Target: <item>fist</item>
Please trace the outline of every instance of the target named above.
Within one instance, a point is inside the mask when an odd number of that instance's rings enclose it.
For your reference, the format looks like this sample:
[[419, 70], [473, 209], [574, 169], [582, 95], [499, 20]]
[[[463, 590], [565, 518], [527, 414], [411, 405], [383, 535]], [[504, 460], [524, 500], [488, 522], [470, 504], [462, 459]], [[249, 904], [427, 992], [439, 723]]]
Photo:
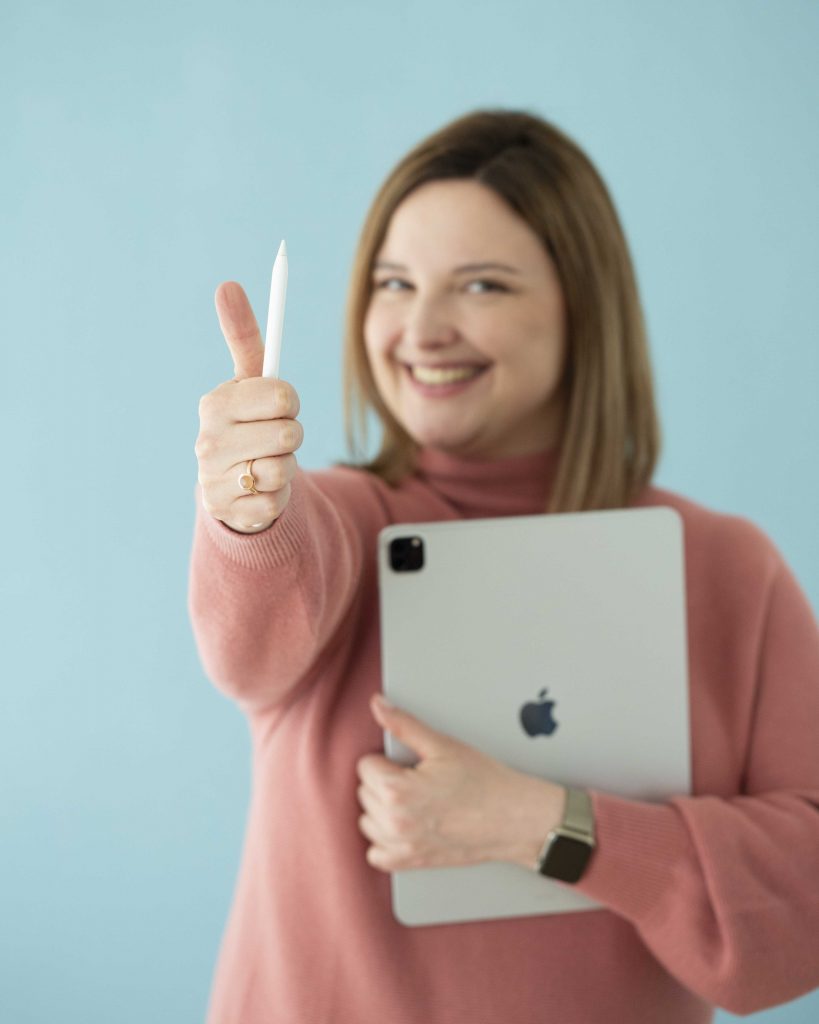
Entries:
[[[290, 498], [291, 482], [297, 468], [295, 453], [303, 441], [303, 430], [296, 418], [300, 407], [298, 394], [292, 385], [280, 379], [261, 377], [264, 349], [258, 325], [243, 289], [236, 282], [225, 282], [217, 288], [215, 300], [220, 325], [234, 364], [234, 378], [220, 384], [201, 398], [199, 404], [200, 429], [195, 445], [203, 504], [209, 513], [237, 532], [256, 533], [268, 528], [283, 512]], [[252, 468], [257, 494], [248, 493], [239, 482], [250, 460], [254, 460]]]

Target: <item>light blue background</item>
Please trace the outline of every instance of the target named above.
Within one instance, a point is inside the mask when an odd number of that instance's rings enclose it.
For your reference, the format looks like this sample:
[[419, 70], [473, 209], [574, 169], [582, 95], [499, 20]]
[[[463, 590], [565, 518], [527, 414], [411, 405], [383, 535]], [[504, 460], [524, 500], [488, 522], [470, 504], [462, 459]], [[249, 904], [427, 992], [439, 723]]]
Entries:
[[[343, 3], [5, 3], [0, 8], [2, 311], [2, 741], [0, 745], [0, 1018], [4, 1023], [201, 1022], [240, 853], [248, 795], [249, 748], [244, 719], [209, 685], [198, 662], [186, 609], [198, 398], [233, 373], [211, 302], [219, 281], [238, 278], [264, 316], [272, 257], [284, 236], [291, 256], [282, 374], [300, 390], [305, 437], [300, 463], [310, 469], [341, 457], [340, 338], [347, 275], [365, 209], [383, 176], [410, 145], [450, 118], [482, 105], [525, 106], [553, 119], [586, 148], [612, 189], [634, 252], [650, 333], [666, 442], [656, 483], [757, 522], [778, 545], [816, 607], [819, 603], [817, 439], [819, 435], [819, 288], [818, 5], [795, 0], [695, 2], [417, 0], [400, 6], [362, 0]], [[819, 1016], [819, 993], [751, 1018], [763, 1022], [806, 1022]]]

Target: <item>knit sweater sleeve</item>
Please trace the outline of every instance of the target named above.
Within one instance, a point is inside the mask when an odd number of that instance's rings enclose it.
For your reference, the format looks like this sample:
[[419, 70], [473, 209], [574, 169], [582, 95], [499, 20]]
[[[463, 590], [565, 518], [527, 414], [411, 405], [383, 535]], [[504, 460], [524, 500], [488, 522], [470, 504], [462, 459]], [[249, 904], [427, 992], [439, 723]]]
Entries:
[[663, 804], [650, 804], [592, 791], [599, 846], [588, 871], [576, 887], [632, 922], [651, 951], [679, 981], [710, 1002], [738, 1014], [746, 1014], [799, 997], [819, 985], [819, 651], [819, 630], [808, 599], [778, 551], [769, 575], [762, 635], [747, 639], [758, 644], [756, 689], [742, 786], [736, 796], [695, 795], [675, 798]]
[[374, 553], [375, 536], [382, 519], [381, 505], [359, 475], [346, 470], [298, 471], [291, 484], [291, 498], [282, 514], [267, 531], [247, 535], [232, 530], [203, 509], [200, 486], [195, 487], [196, 516], [189, 571], [188, 610], [200, 660], [213, 685], [249, 714], [282, 705], [313, 677], [318, 663], [356, 613], [362, 575]]

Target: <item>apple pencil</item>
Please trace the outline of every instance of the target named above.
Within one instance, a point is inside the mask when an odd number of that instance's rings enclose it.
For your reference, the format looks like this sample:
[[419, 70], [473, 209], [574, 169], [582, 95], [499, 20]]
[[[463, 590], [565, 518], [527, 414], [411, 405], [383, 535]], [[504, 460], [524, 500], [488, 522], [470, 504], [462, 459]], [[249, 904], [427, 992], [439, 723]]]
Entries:
[[282, 240], [273, 266], [266, 333], [262, 377], [278, 377], [282, 332], [288, 276], [288, 264], [286, 243]]

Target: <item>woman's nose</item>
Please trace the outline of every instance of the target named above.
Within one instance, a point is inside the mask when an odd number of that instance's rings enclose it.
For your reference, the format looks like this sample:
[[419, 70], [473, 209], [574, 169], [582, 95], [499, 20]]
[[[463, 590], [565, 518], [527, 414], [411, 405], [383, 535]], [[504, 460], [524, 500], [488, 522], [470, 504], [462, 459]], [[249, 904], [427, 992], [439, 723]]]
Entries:
[[458, 336], [458, 331], [452, 311], [446, 301], [418, 297], [410, 304], [404, 324], [404, 338], [407, 343], [418, 348], [435, 347], [453, 342]]

